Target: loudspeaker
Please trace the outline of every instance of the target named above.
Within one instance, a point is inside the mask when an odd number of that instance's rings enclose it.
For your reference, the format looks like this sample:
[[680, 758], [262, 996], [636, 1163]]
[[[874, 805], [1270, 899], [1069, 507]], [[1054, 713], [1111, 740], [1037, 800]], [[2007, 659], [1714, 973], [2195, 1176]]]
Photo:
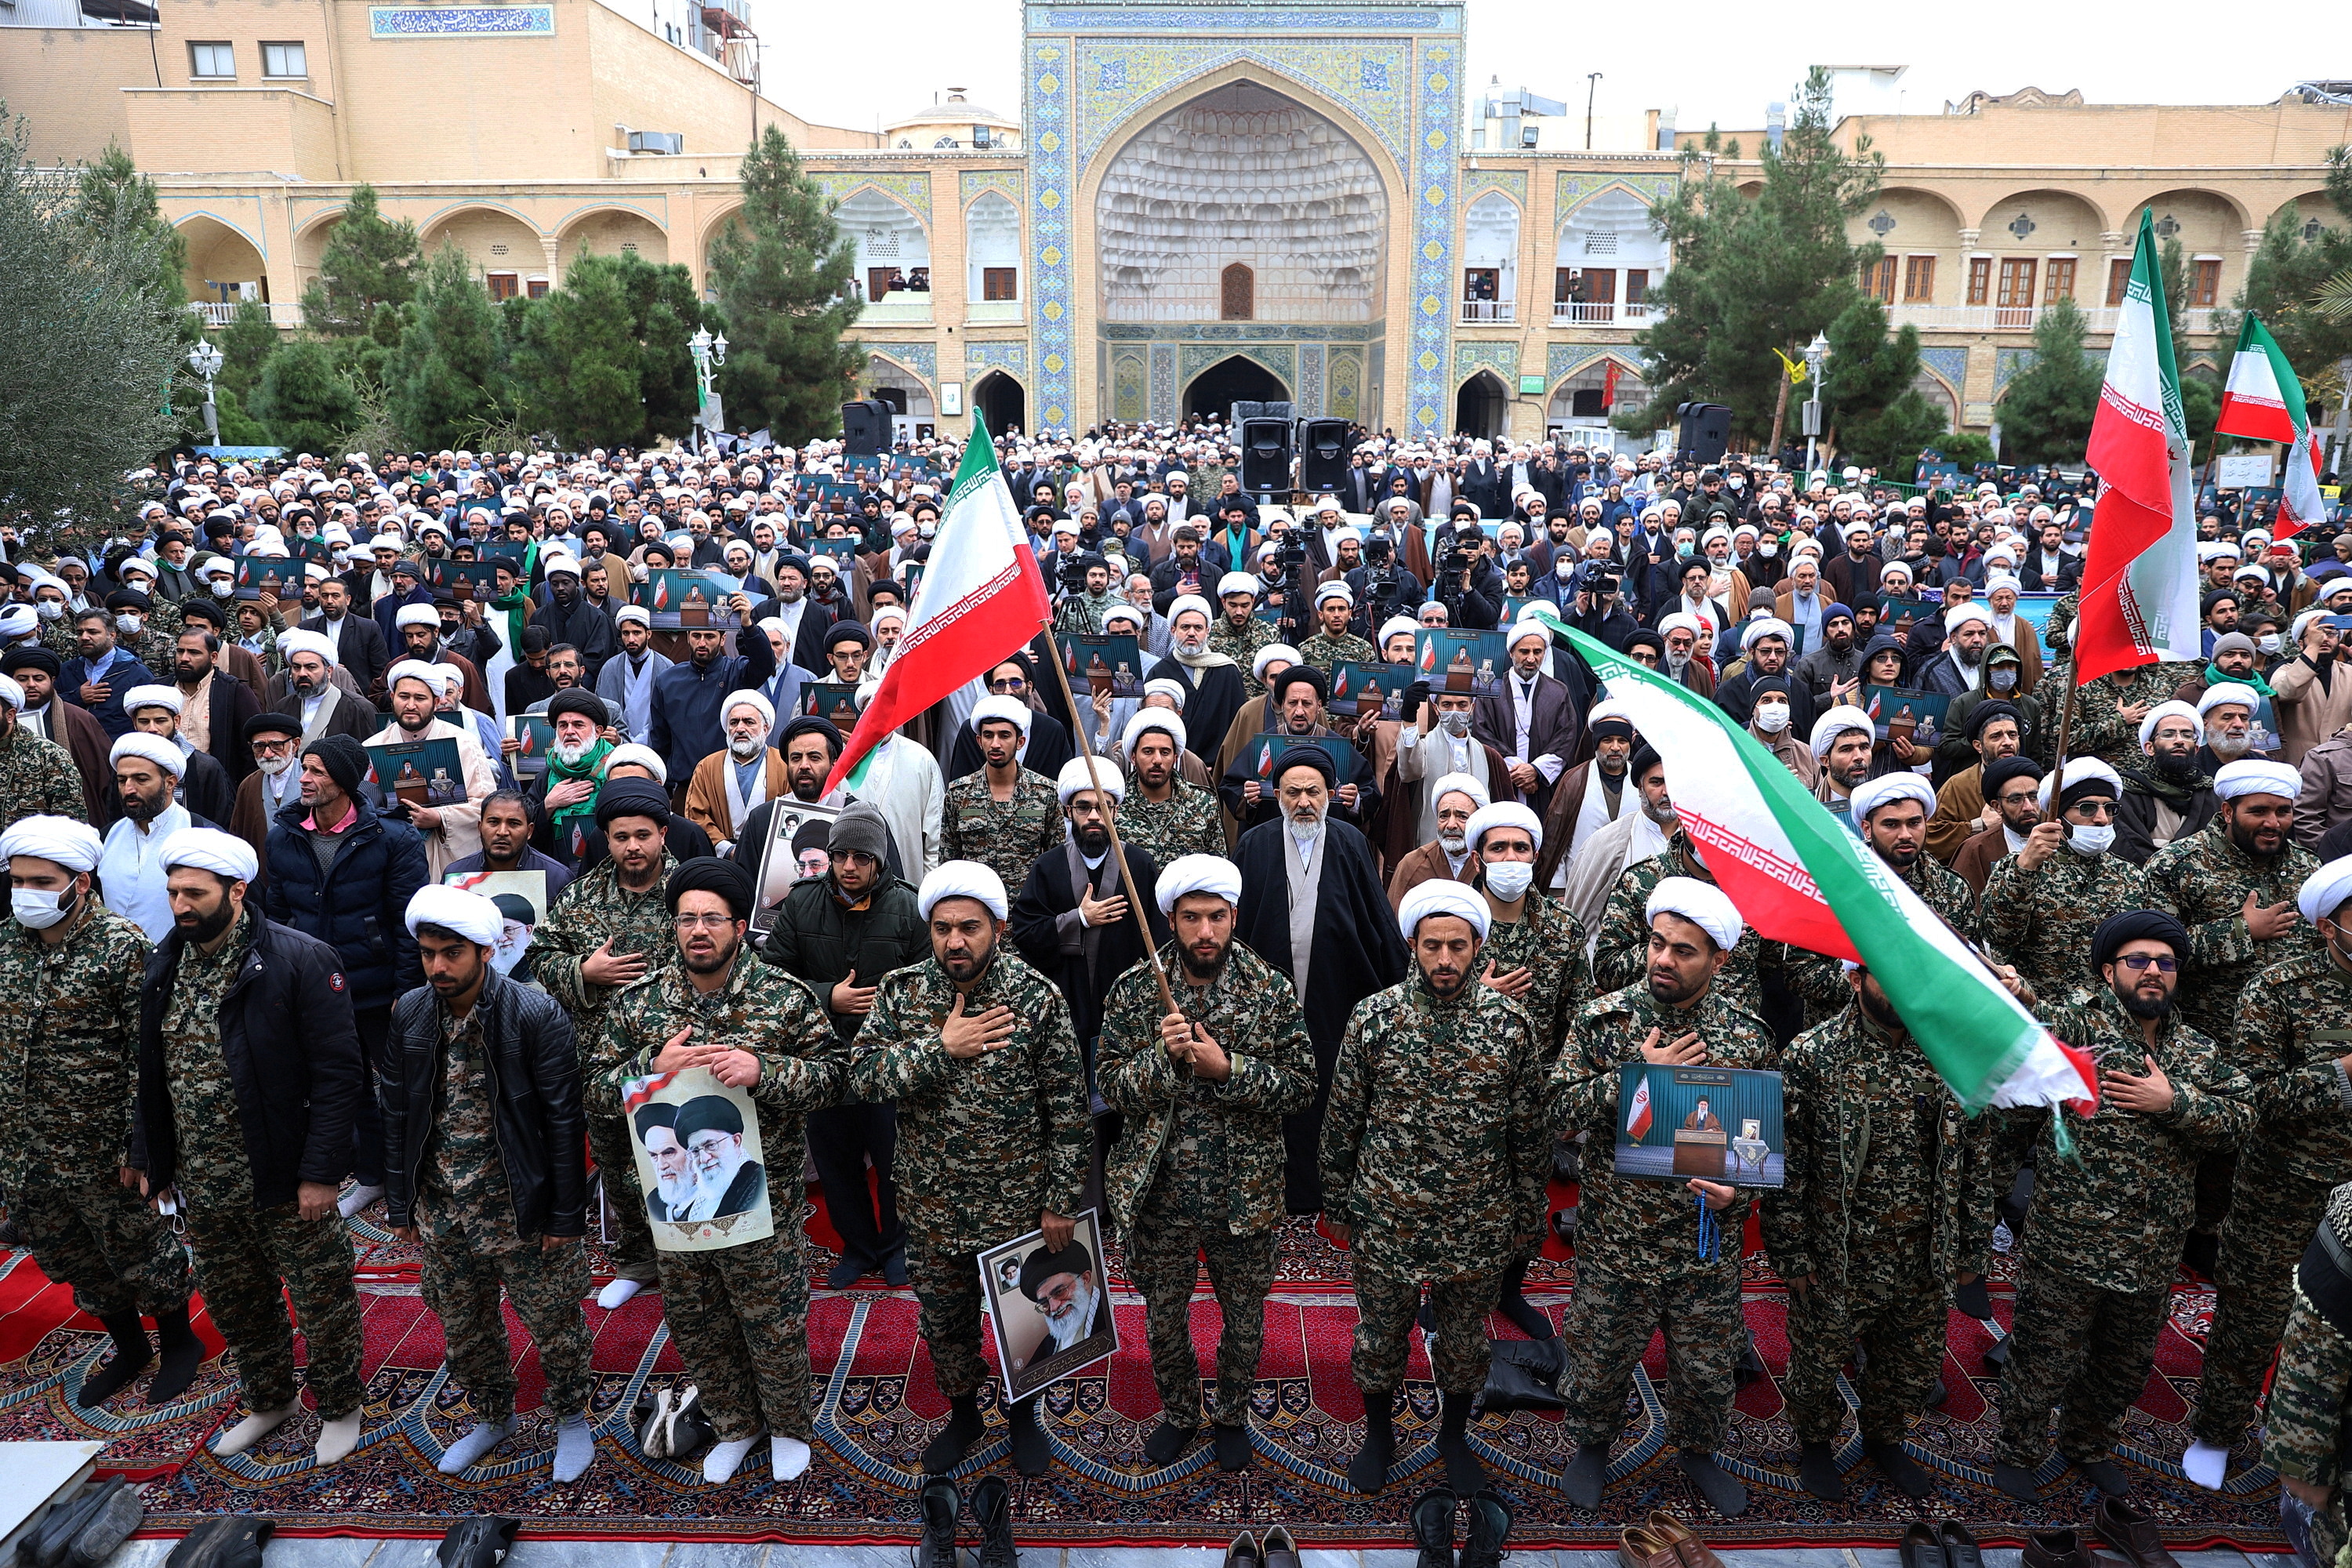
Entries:
[[1732, 410], [1726, 405], [1705, 403], [1686, 403], [1677, 408], [1680, 423], [1677, 455], [1683, 461], [1709, 464], [1721, 460], [1729, 441]]
[[1241, 489], [1254, 494], [1290, 491], [1292, 480], [1292, 426], [1289, 419], [1257, 417], [1241, 421]]
[[845, 455], [876, 455], [889, 449], [892, 409], [878, 398], [844, 403], [841, 406]]
[[1349, 468], [1348, 435], [1349, 424], [1344, 419], [1318, 418], [1300, 422], [1301, 489], [1316, 491], [1336, 491], [1345, 481]]

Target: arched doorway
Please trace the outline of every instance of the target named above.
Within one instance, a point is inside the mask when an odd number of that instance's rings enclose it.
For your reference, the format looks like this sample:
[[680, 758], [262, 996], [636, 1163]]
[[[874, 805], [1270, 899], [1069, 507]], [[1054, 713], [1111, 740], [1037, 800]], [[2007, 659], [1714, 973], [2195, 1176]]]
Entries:
[[1455, 433], [1475, 437], [1492, 439], [1505, 434], [1509, 395], [1504, 385], [1491, 372], [1481, 370], [1463, 384], [1457, 395]]
[[1244, 355], [1234, 355], [1215, 363], [1192, 381], [1185, 392], [1184, 413], [1210, 416], [1222, 421], [1229, 419], [1232, 405], [1238, 401], [1286, 401], [1290, 395], [1280, 380], [1262, 364]]
[[1000, 371], [991, 371], [973, 385], [971, 404], [992, 436], [1001, 436], [1025, 426], [1025, 395], [1018, 381]]

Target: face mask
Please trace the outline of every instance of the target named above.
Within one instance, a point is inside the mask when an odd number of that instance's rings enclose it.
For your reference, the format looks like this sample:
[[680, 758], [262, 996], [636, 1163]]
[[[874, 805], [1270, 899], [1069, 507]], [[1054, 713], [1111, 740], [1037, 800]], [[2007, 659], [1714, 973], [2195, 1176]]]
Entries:
[[2116, 839], [2116, 830], [2112, 825], [2089, 825], [2077, 824], [2070, 826], [2067, 842], [2070, 848], [2085, 857], [2095, 857], [2108, 851]]
[[1787, 704], [1775, 703], [1771, 704], [1760, 704], [1754, 709], [1753, 717], [1757, 728], [1769, 733], [1777, 733], [1786, 729], [1790, 722], [1790, 710]]
[[17, 922], [31, 930], [45, 930], [56, 925], [71, 914], [75, 902], [69, 893], [17, 889], [11, 892], [12, 911]]
[[212, 584], [211, 592], [215, 598], [226, 600], [231, 597], [234, 592], [234, 583], [216, 580]]
[[1460, 739], [1470, 731], [1472, 715], [1466, 712], [1448, 711], [1439, 715], [1440, 725], [1449, 736]]
[[66, 605], [59, 602], [44, 600], [37, 604], [37, 609], [39, 618], [44, 621], [54, 622], [62, 620]]
[[2257, 639], [2257, 649], [2264, 655], [2277, 655], [2283, 647], [2283, 639], [2278, 634], [2267, 634]]
[[1758, 545], [1758, 552], [1769, 560], [1778, 555], [1780, 547], [1777, 542], [1766, 541]]
[[293, 764], [295, 759], [289, 755], [256, 760], [258, 768], [266, 776], [276, 777], [281, 775]]
[[1516, 901], [1525, 895], [1532, 881], [1535, 868], [1532, 862], [1521, 861], [1489, 862], [1484, 869], [1487, 889], [1506, 903]]
[[116, 626], [120, 633], [128, 636], [139, 635], [143, 626], [143, 618], [137, 615], [125, 613], [116, 616]]
[[2005, 692], [2014, 689], [2017, 683], [2017, 673], [2012, 669], [2002, 668], [1988, 671], [1988, 683], [1993, 690]]
[[757, 736], [731, 738], [728, 746], [730, 754], [740, 761], [748, 761], [758, 754], [762, 747], [762, 739]]

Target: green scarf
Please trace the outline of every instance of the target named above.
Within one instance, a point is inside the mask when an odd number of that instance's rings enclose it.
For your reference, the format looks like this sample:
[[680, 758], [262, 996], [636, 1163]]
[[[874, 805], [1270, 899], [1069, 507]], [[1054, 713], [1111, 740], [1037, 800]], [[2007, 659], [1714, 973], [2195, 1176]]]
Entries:
[[2205, 679], [2209, 687], [2226, 683], [2246, 685], [2264, 697], [2274, 698], [2276, 694], [2259, 672], [2251, 672], [2243, 677], [2233, 676], [2221, 670], [2217, 665], [2209, 663], [2205, 670]]
[[489, 601], [490, 607], [505, 613], [502, 642], [509, 655], [520, 660], [520, 642], [521, 634], [527, 623], [532, 601], [527, 588], [518, 586], [516, 593]]
[[[596, 780], [606, 758], [614, 748], [613, 742], [600, 737], [577, 762], [568, 763], [551, 747], [549, 753], [548, 786], [551, 790], [557, 784], [581, 779]], [[554, 811], [552, 820], [559, 831], [578, 817], [593, 817], [600, 791], [593, 791], [585, 798]]]

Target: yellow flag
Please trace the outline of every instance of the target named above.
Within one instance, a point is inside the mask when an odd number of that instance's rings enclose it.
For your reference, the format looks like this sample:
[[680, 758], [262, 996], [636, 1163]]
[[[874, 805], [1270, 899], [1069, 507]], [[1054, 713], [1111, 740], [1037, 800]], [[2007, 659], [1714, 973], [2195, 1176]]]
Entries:
[[1774, 352], [1785, 367], [1791, 384], [1801, 384], [1807, 380], [1807, 367], [1803, 362], [1790, 359], [1789, 355], [1775, 347]]

